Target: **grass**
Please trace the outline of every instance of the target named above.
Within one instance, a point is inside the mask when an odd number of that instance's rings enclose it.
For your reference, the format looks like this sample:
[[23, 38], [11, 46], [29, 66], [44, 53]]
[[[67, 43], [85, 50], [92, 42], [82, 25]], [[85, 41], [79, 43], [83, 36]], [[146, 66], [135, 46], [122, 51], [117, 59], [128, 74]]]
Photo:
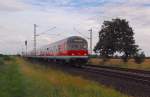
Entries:
[[145, 59], [145, 61], [143, 63], [139, 64], [135, 63], [134, 60], [135, 59], [131, 59], [126, 63], [125, 63], [120, 59], [111, 59], [104, 63], [103, 64], [102, 59], [95, 58], [91, 58], [90, 61], [90, 63], [98, 65], [112, 66], [116, 67], [127, 68], [137, 69], [144, 70], [150, 70], [150, 59]]
[[0, 97], [22, 97], [23, 94], [24, 96], [24, 91], [23, 86], [24, 88], [23, 81], [23, 77], [22, 77], [18, 67], [19, 66], [15, 64], [15, 61], [13, 65], [12, 63], [10, 64], [6, 64], [6, 61], [5, 63], [6, 59], [4, 57], [0, 57]]
[[94, 82], [87, 80], [84, 79], [79, 76], [73, 76], [69, 74], [63, 72], [59, 70], [55, 70], [51, 68], [47, 68], [43, 65], [35, 64], [30, 63], [26, 61], [21, 58], [13, 58], [13, 61], [12, 59], [8, 60], [10, 61], [2, 60], [4, 64], [2, 65], [0, 65], [0, 97], [128, 97], [112, 89], [106, 87], [95, 82]]

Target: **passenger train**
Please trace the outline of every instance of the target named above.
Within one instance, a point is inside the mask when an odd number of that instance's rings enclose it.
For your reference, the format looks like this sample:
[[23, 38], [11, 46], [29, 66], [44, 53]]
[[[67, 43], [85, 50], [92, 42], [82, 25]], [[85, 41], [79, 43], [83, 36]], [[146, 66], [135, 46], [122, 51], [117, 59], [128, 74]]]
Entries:
[[36, 53], [33, 52], [35, 51], [27, 52], [29, 53], [25, 56], [31, 58], [36, 58], [52, 60], [65, 63], [86, 63], [88, 59], [88, 45], [87, 41], [83, 38], [79, 36], [72, 36], [70, 37], [69, 37], [65, 39], [61, 40], [51, 44], [49, 44], [40, 48], [36, 50]]

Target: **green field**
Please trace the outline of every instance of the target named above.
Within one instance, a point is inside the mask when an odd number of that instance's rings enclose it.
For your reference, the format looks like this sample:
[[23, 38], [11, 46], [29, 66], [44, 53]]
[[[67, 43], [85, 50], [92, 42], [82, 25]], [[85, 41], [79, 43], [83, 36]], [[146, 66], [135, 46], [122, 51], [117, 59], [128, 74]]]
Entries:
[[38, 64], [33, 64], [26, 61], [21, 58], [17, 57], [13, 57], [7, 58], [0, 57], [0, 97], [128, 97], [114, 90], [99, 84], [98, 83], [87, 80], [84, 79], [79, 76], [73, 76], [69, 74], [63, 72], [59, 70], [55, 70], [49, 67], [50, 68], [45, 68], [45, 66]]

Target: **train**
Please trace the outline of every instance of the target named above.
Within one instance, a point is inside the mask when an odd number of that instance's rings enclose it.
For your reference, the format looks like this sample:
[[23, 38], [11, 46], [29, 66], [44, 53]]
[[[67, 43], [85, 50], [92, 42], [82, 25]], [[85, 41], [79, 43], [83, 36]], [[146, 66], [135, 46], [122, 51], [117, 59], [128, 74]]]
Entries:
[[45, 59], [53, 61], [57, 61], [58, 62], [68, 64], [66, 63], [77, 64], [82, 64], [87, 63], [88, 59], [88, 44], [87, 40], [82, 37], [78, 36], [71, 36], [67, 38], [66, 38], [50, 44], [44, 46], [37, 49], [36, 52], [36, 54], [34, 50], [33, 50], [29, 52], [25, 55], [25, 57], [32, 58], [41, 59]]

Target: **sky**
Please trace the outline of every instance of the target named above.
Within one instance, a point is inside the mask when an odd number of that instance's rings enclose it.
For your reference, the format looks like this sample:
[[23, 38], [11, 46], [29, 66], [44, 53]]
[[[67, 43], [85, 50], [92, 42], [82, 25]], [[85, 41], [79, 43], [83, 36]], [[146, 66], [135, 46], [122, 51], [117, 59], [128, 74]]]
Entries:
[[[149, 46], [150, 38], [150, 0], [0, 0], [0, 53], [7, 54], [14, 54], [19, 53], [25, 50], [24, 40], [28, 40], [28, 50], [33, 50], [33, 25], [37, 23], [37, 34], [40, 34], [37, 38], [37, 46], [39, 47], [65, 38], [70, 36], [77, 35], [83, 37], [89, 41], [88, 37], [90, 36], [88, 29], [93, 29], [93, 48], [98, 41], [98, 33], [100, 30], [104, 20], [110, 20], [114, 18], [118, 18], [125, 19], [129, 21], [129, 25], [133, 28], [135, 35], [134, 35], [136, 42], [139, 46], [145, 53], [148, 56], [150, 56], [150, 44]], [[46, 32], [42, 34], [42, 32]]]

